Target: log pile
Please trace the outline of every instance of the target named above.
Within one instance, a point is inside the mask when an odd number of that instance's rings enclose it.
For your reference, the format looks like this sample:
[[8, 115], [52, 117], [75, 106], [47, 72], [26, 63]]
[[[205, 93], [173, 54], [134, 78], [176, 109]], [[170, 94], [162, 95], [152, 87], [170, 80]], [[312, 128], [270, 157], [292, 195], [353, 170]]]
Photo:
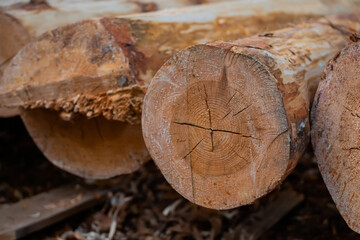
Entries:
[[[135, 13], [194, 4], [198, 1], [96, 1], [35, 1], [10, 5], [6, 1], [0, 12], [0, 24], [6, 26], [0, 30], [0, 76], [0, 108], [5, 110], [1, 116], [13, 115], [12, 110], [19, 108], [21, 117], [35, 143], [48, 159], [60, 168], [84, 178], [101, 179], [133, 172], [152, 157], [167, 180], [180, 194], [195, 204], [214, 209], [227, 209], [249, 204], [278, 187], [292, 171], [308, 146], [310, 135], [322, 174], [338, 208], [351, 227], [359, 233], [356, 187], [357, 162], [359, 158], [359, 110], [360, 102], [357, 58], [360, 44], [354, 43], [348, 46], [350, 35], [355, 42], [359, 37], [354, 33], [360, 30], [360, 2], [355, 0], [305, 0], [300, 2], [293, 0], [247, 0], [216, 3], [154, 12], [120, 16], [126, 13]], [[324, 67], [323, 79], [316, 94], [312, 112], [313, 126], [310, 125], [309, 112]]]
[[[116, 175], [133, 172], [150, 159], [148, 152], [143, 141], [140, 124], [141, 108], [146, 89], [155, 73], [166, 60], [178, 50], [195, 44], [222, 39], [228, 40], [259, 33], [267, 29], [272, 30], [309, 19], [319, 18], [325, 14], [344, 13], [351, 12], [356, 5], [347, 1], [340, 0], [325, 4], [321, 1], [308, 1], [313, 6], [310, 11], [304, 6], [304, 2], [279, 0], [262, 0], [255, 3], [248, 1], [238, 1], [163, 11], [118, 18], [107, 17], [99, 19], [88, 20], [61, 27], [45, 33], [22, 49], [13, 59], [5, 71], [0, 86], [0, 106], [13, 107], [23, 107], [21, 116], [30, 134], [37, 145], [47, 158], [59, 167], [79, 176], [90, 178], [108, 178]], [[239, 22], [245, 24], [239, 28]]]

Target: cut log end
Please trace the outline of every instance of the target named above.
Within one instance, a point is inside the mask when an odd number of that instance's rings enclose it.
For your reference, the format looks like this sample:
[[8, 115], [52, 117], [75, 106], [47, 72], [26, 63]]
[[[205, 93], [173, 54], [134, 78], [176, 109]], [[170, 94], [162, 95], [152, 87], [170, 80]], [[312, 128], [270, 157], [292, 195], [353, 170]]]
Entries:
[[102, 117], [98, 117], [89, 119], [82, 115], [70, 115], [67, 113], [60, 113], [52, 110], [40, 109], [33, 109], [29, 110], [21, 109], [21, 116], [25, 124], [28, 131], [39, 148], [48, 159], [57, 166], [71, 173], [85, 178], [102, 179], [133, 172], [139, 168], [145, 162], [150, 159], [143, 140], [141, 132], [141, 126], [115, 121], [109, 121]]
[[281, 95], [272, 74], [261, 64], [250, 57], [217, 47], [199, 45], [182, 51], [167, 62], [159, 71], [151, 83], [144, 103], [143, 116], [143, 134], [149, 151], [166, 178], [177, 191], [192, 202], [209, 208], [226, 209], [248, 204], [275, 188], [284, 177], [287, 168], [290, 151], [290, 140], [287, 121]]
[[358, 192], [360, 185], [359, 175], [360, 173], [360, 87], [360, 43], [354, 43], [345, 48], [336, 55], [328, 64], [318, 89], [312, 111], [312, 141], [320, 170], [328, 189], [338, 209], [350, 228], [359, 233], [360, 233], [360, 196]]

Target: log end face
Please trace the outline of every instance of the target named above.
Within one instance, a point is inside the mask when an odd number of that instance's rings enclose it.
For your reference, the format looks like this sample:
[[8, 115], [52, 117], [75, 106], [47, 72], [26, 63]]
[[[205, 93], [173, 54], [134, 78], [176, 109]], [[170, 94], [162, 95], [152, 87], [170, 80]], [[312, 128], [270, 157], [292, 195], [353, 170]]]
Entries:
[[196, 204], [215, 209], [227, 209], [251, 203], [273, 189], [282, 179], [287, 169], [290, 150], [290, 140], [286, 116], [281, 96], [273, 77], [261, 64], [246, 56], [221, 48], [199, 45], [179, 52], [162, 67], [151, 83], [145, 99], [143, 111], [143, 134], [150, 153], [170, 184], [182, 195]]
[[107, 120], [103, 117], [99, 117], [88, 119], [80, 114], [76, 115], [59, 114], [59, 112], [43, 109], [36, 109], [26, 110], [22, 109], [20, 114], [29, 133], [38, 147], [51, 162], [62, 169], [81, 177], [93, 179], [104, 179], [123, 174], [132, 173], [141, 167], [144, 162], [148, 161], [150, 157], [143, 141], [140, 125], [131, 125], [127, 123]]
[[351, 229], [360, 233], [360, 197], [358, 189], [360, 188], [360, 96], [360, 43], [354, 43], [345, 48], [337, 54], [328, 64], [324, 72], [323, 77], [316, 94], [312, 110], [312, 129], [311, 133], [312, 141], [319, 168], [328, 189], [339, 211]]

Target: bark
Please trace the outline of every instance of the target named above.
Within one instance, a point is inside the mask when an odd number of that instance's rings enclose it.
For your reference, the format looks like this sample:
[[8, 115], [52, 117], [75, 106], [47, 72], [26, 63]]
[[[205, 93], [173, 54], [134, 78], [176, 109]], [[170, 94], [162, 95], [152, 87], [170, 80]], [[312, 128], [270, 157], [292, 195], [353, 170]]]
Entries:
[[184, 197], [195, 203], [209, 208], [220, 209], [232, 208], [250, 203], [277, 187], [293, 169], [306, 148], [308, 144], [310, 132], [308, 116], [310, 103], [313, 93], [312, 88], [317, 84], [324, 66], [331, 56], [348, 43], [348, 29], [359, 30], [359, 14], [354, 14], [302, 24], [293, 27], [266, 33], [256, 36], [227, 42], [221, 41], [191, 47], [181, 51], [163, 65], [152, 80], [144, 101], [142, 121], [145, 142], [152, 157], [171, 185]]
[[[57, 27], [90, 18], [107, 16], [107, 17], [144, 12], [152, 11], [169, 8], [180, 7], [197, 4], [198, 3], [190, 0], [174, 0], [170, 1], [154, 0], [142, 0], [138, 1], [132, 0], [128, 1], [124, 0], [112, 0], [108, 1], [86, 0], [33, 0], [20, 2], [12, 0], [2, 0], [0, 4], [0, 77], [1, 77], [6, 66], [17, 53], [23, 47], [36, 37], [47, 31], [51, 30]], [[10, 108], [0, 109], [0, 116], [5, 117], [17, 115], [15, 110]], [[213, 3], [220, 0], [212, 0]]]
[[[357, 3], [348, 1], [310, 1], [260, 0], [255, 2], [251, 1], [243, 1], [222, 3], [118, 18], [105, 18], [85, 21], [63, 27], [46, 33], [28, 45], [14, 58], [5, 72], [0, 85], [0, 105], [11, 107], [24, 106], [23, 119], [31, 135], [36, 136], [35, 142], [48, 158], [64, 169], [78, 175], [95, 178], [104, 178], [128, 172], [118, 170], [137, 159], [138, 167], [150, 157], [142, 157], [146, 151], [140, 131], [141, 107], [147, 87], [158, 68], [175, 52], [190, 45], [221, 39], [227, 40], [252, 35], [267, 29], [271, 30], [310, 18], [314, 18], [333, 13], [347, 13], [357, 7]], [[104, 120], [125, 122], [135, 125], [139, 130], [134, 132], [133, 136], [143, 147], [139, 158], [137, 152], [130, 151], [114, 140], [113, 154], [109, 154], [109, 160], [115, 164], [108, 167], [97, 158], [90, 161], [88, 156], [101, 154], [90, 146], [86, 145], [81, 137], [76, 137], [61, 128], [65, 126], [58, 126], [65, 119], [71, 120], [74, 129], [80, 128], [84, 122], [77, 122], [78, 117], [97, 118]], [[48, 119], [46, 111], [59, 117], [46, 128], [37, 123], [31, 115]], [[93, 128], [84, 128], [84, 135], [97, 136], [96, 144], [104, 144], [100, 132]], [[58, 128], [63, 138], [67, 138], [67, 143], [61, 142], [58, 135], [52, 135], [52, 128]], [[45, 147], [49, 145], [68, 150], [60, 151]], [[78, 157], [68, 156], [69, 150]], [[128, 132], [120, 137], [128, 138]], [[31, 109], [42, 109], [35, 113]], [[71, 141], [78, 142], [73, 147]], [[86, 165], [80, 162], [92, 162]], [[312, 9], [307, 8], [311, 3]]]
[[358, 190], [360, 187], [360, 118], [360, 80], [359, 69], [360, 43], [353, 43], [348, 46], [337, 53], [327, 65], [325, 69], [315, 97], [315, 101], [312, 108], [312, 128], [311, 132], [312, 142], [320, 171], [323, 177], [325, 183], [339, 211], [351, 229], [360, 233], [360, 202]]

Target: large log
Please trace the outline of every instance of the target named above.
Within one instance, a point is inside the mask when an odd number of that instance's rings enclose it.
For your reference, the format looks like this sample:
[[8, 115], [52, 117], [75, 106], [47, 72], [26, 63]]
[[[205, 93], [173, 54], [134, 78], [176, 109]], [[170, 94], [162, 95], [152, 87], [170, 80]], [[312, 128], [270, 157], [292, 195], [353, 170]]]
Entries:
[[312, 128], [311, 132], [312, 142], [320, 171], [327, 187], [339, 211], [351, 229], [360, 233], [360, 196], [358, 191], [360, 184], [360, 112], [360, 43], [353, 43], [337, 53], [327, 65], [323, 74], [323, 78], [319, 85], [312, 109]]
[[[182, 7], [196, 4], [198, 1], [188, 0], [173, 0], [169, 1], [157, 0], [102, 0], [31, 0], [27, 1], [1, 0], [0, 6], [0, 79], [6, 66], [17, 53], [23, 47], [33, 39], [46, 31], [52, 30], [57, 27], [76, 22], [84, 19], [107, 16], [107, 17], [151, 11], [170, 8]], [[17, 115], [16, 109], [8, 108], [0, 108], [0, 116], [7, 117]], [[220, 0], [212, 0], [209, 2], [215, 2]]]
[[[32, 39], [40, 35], [45, 32], [60, 26], [73, 23], [82, 20], [90, 18], [107, 16], [107, 17], [158, 10], [162, 9], [182, 7], [196, 4], [196, 1], [188, 0], [172, 0], [170, 1], [156, 0], [101, 0], [32, 0], [26, 1], [2, 0], [0, 4], [0, 25], [2, 26], [0, 30], [0, 63], [1, 67], [13, 57], [24, 46]], [[213, 3], [219, 0], [212, 0]]]
[[347, 44], [348, 37], [341, 28], [360, 29], [360, 14], [320, 20], [315, 23], [308, 23], [252, 37], [227, 42], [221, 41], [191, 47], [179, 52], [162, 66], [153, 79], [149, 87], [144, 101], [142, 121], [145, 142], [155, 162], [171, 185], [183, 196], [196, 204], [215, 209], [226, 209], [248, 204], [272, 190], [280, 184], [292, 170], [308, 145], [310, 131], [308, 117], [313, 85], [317, 85], [322, 69], [333, 54]]
[[[333, 13], [345, 13], [357, 8], [357, 3], [340, 0], [335, 1], [309, 0], [300, 2], [296, 0], [263, 0], [253, 1], [247, 0], [158, 12], [121, 18], [105, 18], [85, 21], [63, 27], [46, 33], [28, 45], [14, 58], [5, 72], [0, 85], [0, 105], [11, 107], [24, 106], [22, 117], [37, 146], [41, 149], [47, 158], [63, 169], [78, 175], [91, 178], [105, 178], [135, 170], [150, 158], [142, 138], [140, 122], [142, 101], [147, 87], [158, 68], [175, 52], [190, 45], [221, 39], [227, 40], [255, 34], [267, 29], [272, 30], [292, 23]], [[101, 128], [109, 129], [107, 123], [117, 125], [116, 129], [127, 129], [122, 134], [110, 132], [114, 137], [109, 144]], [[138, 147], [130, 151], [127, 142]], [[86, 136], [91, 136], [92, 144], [87, 144]], [[83, 120], [87, 118], [93, 118], [92, 123]], [[39, 120], [48, 121], [48, 124], [41, 124]], [[96, 123], [97, 118], [101, 123], [101, 127]]]

